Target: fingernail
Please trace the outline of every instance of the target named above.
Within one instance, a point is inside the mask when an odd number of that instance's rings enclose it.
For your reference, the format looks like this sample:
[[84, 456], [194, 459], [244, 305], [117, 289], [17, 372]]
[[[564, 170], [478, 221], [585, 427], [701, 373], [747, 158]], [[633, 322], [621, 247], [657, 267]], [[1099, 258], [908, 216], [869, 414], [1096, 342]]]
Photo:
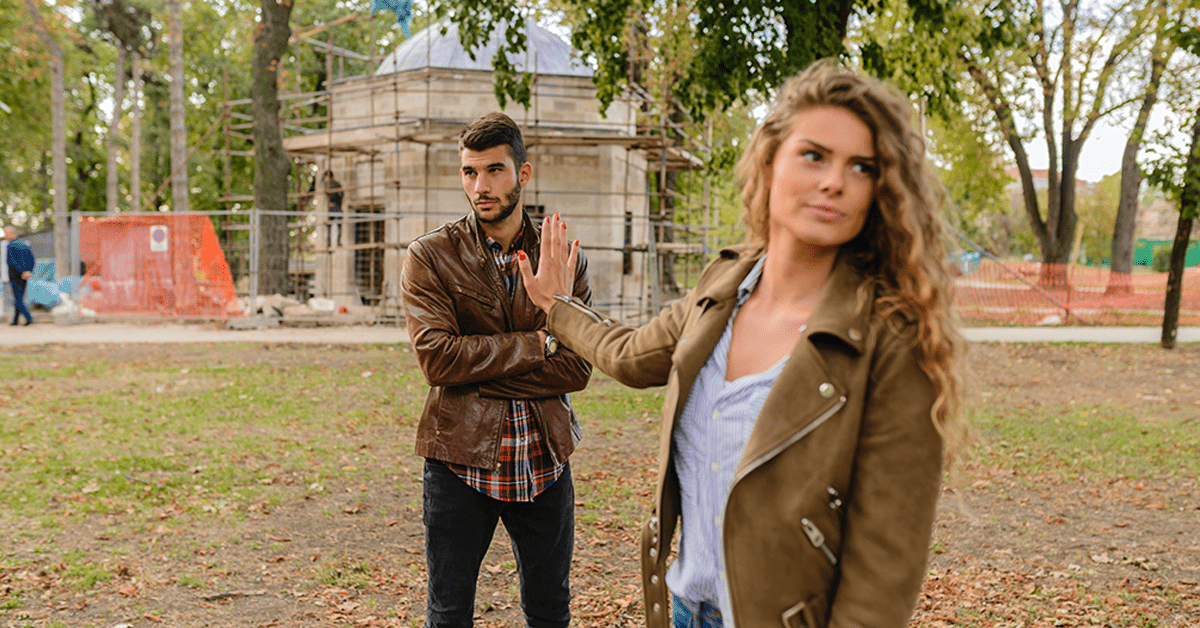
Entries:
[[526, 255], [524, 251], [518, 251], [518, 256], [520, 260], [524, 260], [526, 259]]
[[577, 247], [579, 246], [579, 241], [577, 238], [575, 241], [574, 239], [573, 245]]

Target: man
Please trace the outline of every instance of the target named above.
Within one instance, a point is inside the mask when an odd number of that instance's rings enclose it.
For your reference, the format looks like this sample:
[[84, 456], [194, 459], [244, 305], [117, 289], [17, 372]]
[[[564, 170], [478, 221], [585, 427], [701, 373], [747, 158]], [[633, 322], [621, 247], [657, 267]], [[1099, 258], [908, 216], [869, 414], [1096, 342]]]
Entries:
[[35, 266], [35, 259], [29, 245], [17, 236], [15, 229], [11, 226], [4, 226], [4, 239], [8, 241], [6, 257], [9, 279], [12, 289], [15, 307], [14, 318], [10, 325], [18, 325], [20, 316], [24, 315], [26, 319], [25, 325], [31, 325], [32, 317], [24, 302], [24, 295], [27, 283], [32, 276], [32, 272]]
[[329, 247], [342, 247], [342, 209], [343, 193], [341, 184], [335, 179], [331, 169], [324, 172], [323, 181], [328, 200], [327, 211], [330, 223], [329, 232]]
[[[423, 500], [428, 576], [426, 628], [463, 628], [472, 626], [477, 575], [499, 520], [512, 538], [519, 575], [522, 606], [529, 628], [566, 627], [570, 621], [568, 580], [574, 537], [574, 493], [568, 460], [581, 434], [567, 393], [585, 388], [592, 367], [545, 332], [545, 315], [529, 301], [518, 272], [518, 255], [536, 265], [540, 249], [540, 231], [523, 210], [522, 191], [532, 176], [519, 127], [504, 113], [489, 113], [471, 122], [460, 135], [461, 180], [472, 212], [425, 235], [409, 245], [402, 280], [406, 322], [418, 363], [431, 386], [417, 431], [415, 453], [424, 457]], [[586, 263], [581, 257], [575, 278], [573, 295], [590, 302]]]

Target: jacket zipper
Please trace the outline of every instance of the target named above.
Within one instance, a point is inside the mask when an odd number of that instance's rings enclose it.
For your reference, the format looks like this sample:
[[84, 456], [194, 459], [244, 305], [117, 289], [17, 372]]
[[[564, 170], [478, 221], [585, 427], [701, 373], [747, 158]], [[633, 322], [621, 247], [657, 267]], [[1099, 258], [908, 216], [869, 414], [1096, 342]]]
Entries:
[[[721, 509], [722, 521], [724, 521], [730, 495], [737, 483], [751, 472], [761, 466], [784, 450], [805, 437], [839, 411], [847, 403], [847, 397], [843, 395], [839, 399], [836, 404], [820, 415], [813, 421], [801, 430], [750, 463], [734, 476]], [[719, 545], [723, 577], [722, 582], [732, 610], [733, 597], [727, 575], [727, 563], [724, 544], [724, 534], [723, 529], [721, 535], [722, 539]], [[834, 561], [836, 566], [836, 558], [826, 546], [826, 557]]]
[[[493, 292], [497, 297], [506, 318], [506, 330], [511, 331], [513, 315], [511, 304], [511, 297], [502, 293], [506, 292], [494, 260], [489, 251], [483, 251], [481, 246], [480, 266], [488, 279], [487, 283], [491, 285]], [[500, 452], [502, 448], [503, 420], [500, 426], [500, 430], [495, 439], [494, 454], [493, 458], [496, 462], [495, 472], [500, 470]], [[507, 404], [511, 404], [511, 400], [506, 400], [504, 412], [507, 416], [508, 409]]]
[[827, 544], [824, 535], [814, 523], [807, 518], [801, 518], [801, 524], [806, 536], [814, 547], [822, 551], [826, 558], [832, 566], [836, 566], [838, 562], [837, 558]]
[[601, 319], [597, 314], [585, 307], [577, 303], [569, 296], [561, 294], [555, 294], [553, 297], [577, 309], [586, 315], [592, 320], [597, 323], [603, 323], [612, 324], [607, 321]]

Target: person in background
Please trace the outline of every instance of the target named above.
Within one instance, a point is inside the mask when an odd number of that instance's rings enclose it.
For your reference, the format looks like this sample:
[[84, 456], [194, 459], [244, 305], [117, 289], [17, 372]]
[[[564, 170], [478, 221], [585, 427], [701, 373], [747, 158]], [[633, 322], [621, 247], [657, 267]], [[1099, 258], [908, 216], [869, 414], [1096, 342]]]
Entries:
[[30, 325], [33, 319], [26, 305], [24, 296], [27, 282], [32, 276], [32, 272], [35, 267], [35, 258], [28, 244], [23, 239], [19, 238], [15, 229], [11, 226], [4, 226], [4, 239], [8, 241], [6, 259], [10, 283], [13, 292], [15, 308], [14, 318], [10, 325], [18, 325], [21, 316], [26, 317], [25, 325]]
[[[473, 120], [460, 134], [461, 181], [472, 212], [417, 239], [407, 249], [401, 283], [406, 322], [417, 361], [431, 388], [417, 429], [416, 453], [424, 457], [423, 502], [428, 580], [426, 628], [466, 628], [472, 626], [478, 573], [499, 521], [503, 522], [513, 542], [526, 625], [532, 628], [565, 628], [570, 622], [569, 572], [573, 553], [575, 496], [568, 459], [581, 435], [569, 394], [586, 387], [592, 367], [545, 332], [545, 316], [528, 298], [515, 264], [518, 254], [537, 262], [540, 233], [523, 209], [522, 192], [532, 175], [520, 130], [509, 117], [497, 111]], [[579, 261], [565, 290], [584, 304], [591, 296], [585, 262]]]
[[343, 227], [342, 220], [343, 216], [342, 205], [344, 193], [341, 184], [335, 179], [331, 170], [327, 170], [323, 176], [323, 183], [328, 200], [327, 210], [330, 223], [329, 232], [329, 244], [330, 248], [342, 246], [342, 231]]
[[[907, 99], [878, 81], [828, 62], [818, 62], [781, 86], [773, 110], [754, 133], [736, 171], [748, 234], [745, 245], [720, 251], [691, 292], [638, 329], [597, 314], [567, 292], [578, 249], [558, 220], [547, 219], [537, 270], [524, 258], [518, 264], [531, 300], [548, 313], [548, 331], [600, 369], [631, 387], [666, 386], [655, 508], [642, 533], [642, 574], [648, 627], [906, 627], [923, 581], [945, 453], [962, 441], [960, 358], [964, 345], [952, 312], [952, 285], [939, 221], [940, 195]], [[666, 569], [676, 525], [682, 525], [678, 556]]]

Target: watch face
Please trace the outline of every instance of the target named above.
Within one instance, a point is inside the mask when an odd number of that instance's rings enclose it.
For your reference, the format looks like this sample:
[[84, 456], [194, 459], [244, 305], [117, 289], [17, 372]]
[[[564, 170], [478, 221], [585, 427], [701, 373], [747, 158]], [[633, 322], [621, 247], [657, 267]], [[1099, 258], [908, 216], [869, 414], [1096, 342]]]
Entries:
[[559, 346], [557, 339], [552, 336], [548, 336], [546, 343], [546, 351], [547, 355], [551, 356], [557, 353]]

